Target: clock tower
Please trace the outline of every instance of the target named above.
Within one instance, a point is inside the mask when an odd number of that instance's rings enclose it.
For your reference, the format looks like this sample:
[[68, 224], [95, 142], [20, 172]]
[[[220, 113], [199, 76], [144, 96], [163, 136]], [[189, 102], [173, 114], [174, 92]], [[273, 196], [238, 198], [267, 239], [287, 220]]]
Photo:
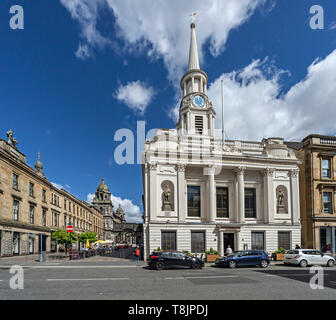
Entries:
[[182, 92], [182, 98], [179, 111], [179, 120], [176, 126], [179, 133], [179, 135], [192, 135], [208, 137], [214, 137], [214, 122], [215, 112], [210, 101], [209, 100], [207, 94], [207, 89], [208, 77], [206, 73], [200, 69], [196, 37], [195, 24], [193, 21], [191, 24], [191, 34], [188, 71], [184, 75], [181, 80], [180, 84]]

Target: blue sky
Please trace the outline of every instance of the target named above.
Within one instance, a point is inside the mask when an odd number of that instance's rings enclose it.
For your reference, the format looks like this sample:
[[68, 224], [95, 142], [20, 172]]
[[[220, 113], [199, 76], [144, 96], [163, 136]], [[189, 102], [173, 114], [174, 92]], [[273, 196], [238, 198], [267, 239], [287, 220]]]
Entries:
[[[177, 107], [180, 98], [179, 79], [186, 70], [189, 45], [189, 13], [197, 11], [196, 27], [202, 68], [209, 75], [209, 97], [220, 111], [220, 79], [225, 79], [226, 111], [226, 136], [231, 139], [257, 140], [274, 135], [293, 140], [302, 138], [309, 133], [336, 134], [334, 129], [336, 88], [336, 55], [334, 51], [336, 47], [336, 3], [332, 0], [315, 1], [305, 0], [243, 0], [238, 2], [234, 0], [193, 1], [133, 0], [56, 0], [50, 1], [6, 0], [0, 2], [0, 137], [5, 138], [6, 131], [12, 128], [19, 143], [18, 147], [27, 157], [28, 163], [33, 166], [40, 151], [47, 179], [65, 187], [79, 198], [84, 199], [94, 192], [103, 176], [111, 191], [115, 205], [122, 203], [130, 221], [137, 221], [141, 211], [142, 179], [140, 165], [116, 165], [113, 152], [120, 142], [114, 142], [115, 131], [123, 127], [136, 132], [137, 121], [146, 121], [146, 130], [157, 128], [175, 128]], [[24, 30], [10, 30], [9, 25], [9, 8], [16, 3], [24, 8]], [[309, 25], [311, 5], [320, 4], [324, 9], [324, 30], [312, 30]], [[220, 118], [215, 124], [220, 125]]]

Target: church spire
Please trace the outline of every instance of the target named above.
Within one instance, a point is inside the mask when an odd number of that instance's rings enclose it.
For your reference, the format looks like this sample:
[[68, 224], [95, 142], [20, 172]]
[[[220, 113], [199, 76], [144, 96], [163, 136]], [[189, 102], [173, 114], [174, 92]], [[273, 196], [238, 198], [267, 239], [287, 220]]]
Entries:
[[195, 25], [194, 20], [195, 14], [193, 13], [192, 15], [191, 32], [190, 48], [189, 55], [189, 64], [188, 71], [193, 70], [199, 70], [200, 68], [199, 61], [197, 44], [196, 37]]

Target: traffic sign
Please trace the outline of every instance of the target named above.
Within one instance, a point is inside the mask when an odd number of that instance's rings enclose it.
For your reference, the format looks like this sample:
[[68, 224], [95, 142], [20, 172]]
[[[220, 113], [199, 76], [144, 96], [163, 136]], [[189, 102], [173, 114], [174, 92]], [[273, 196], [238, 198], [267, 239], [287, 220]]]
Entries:
[[66, 227], [67, 232], [73, 232], [73, 226], [70, 225]]

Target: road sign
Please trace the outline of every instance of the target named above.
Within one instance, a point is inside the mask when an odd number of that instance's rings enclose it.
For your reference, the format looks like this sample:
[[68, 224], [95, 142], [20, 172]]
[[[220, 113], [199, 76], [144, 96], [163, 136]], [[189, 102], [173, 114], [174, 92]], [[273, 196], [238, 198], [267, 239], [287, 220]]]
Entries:
[[67, 226], [66, 228], [67, 232], [73, 232], [73, 226], [69, 225], [71, 226]]

